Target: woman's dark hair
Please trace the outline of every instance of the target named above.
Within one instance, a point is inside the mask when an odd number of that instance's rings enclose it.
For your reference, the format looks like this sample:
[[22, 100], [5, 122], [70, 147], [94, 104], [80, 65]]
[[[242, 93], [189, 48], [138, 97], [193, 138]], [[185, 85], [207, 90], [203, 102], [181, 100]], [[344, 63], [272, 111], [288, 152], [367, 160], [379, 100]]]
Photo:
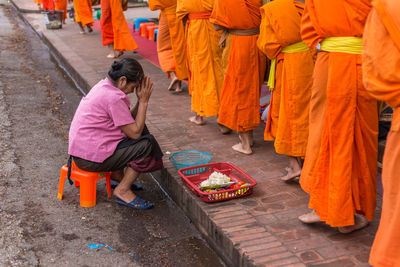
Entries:
[[138, 61], [134, 59], [129, 58], [125, 58], [119, 61], [114, 61], [108, 73], [108, 75], [115, 83], [120, 77], [124, 76], [126, 77], [128, 82], [139, 82], [139, 83], [143, 80], [144, 76], [144, 73], [142, 67]]

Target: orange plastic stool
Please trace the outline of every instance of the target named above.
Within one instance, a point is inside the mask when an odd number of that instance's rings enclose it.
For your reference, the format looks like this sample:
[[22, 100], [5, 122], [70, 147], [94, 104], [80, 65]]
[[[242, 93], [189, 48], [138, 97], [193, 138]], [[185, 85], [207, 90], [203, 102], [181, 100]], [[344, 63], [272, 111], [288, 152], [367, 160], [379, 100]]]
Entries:
[[154, 35], [155, 29], [158, 29], [158, 26], [147, 26], [147, 38], [150, 40], [154, 40]]
[[[71, 169], [71, 179], [75, 181], [75, 187], [80, 187], [80, 207], [92, 207], [96, 205], [96, 187], [97, 181], [106, 178], [106, 182], [108, 198], [112, 197], [111, 196], [111, 183], [110, 172], [89, 172], [79, 169], [74, 162], [72, 162]], [[68, 168], [66, 164], [61, 168], [59, 185], [58, 194], [57, 198], [62, 200], [65, 179], [67, 179]]]
[[145, 37], [146, 37], [147, 26], [154, 26], [155, 24], [151, 22], [147, 22], [145, 23], [140, 23], [140, 36]]

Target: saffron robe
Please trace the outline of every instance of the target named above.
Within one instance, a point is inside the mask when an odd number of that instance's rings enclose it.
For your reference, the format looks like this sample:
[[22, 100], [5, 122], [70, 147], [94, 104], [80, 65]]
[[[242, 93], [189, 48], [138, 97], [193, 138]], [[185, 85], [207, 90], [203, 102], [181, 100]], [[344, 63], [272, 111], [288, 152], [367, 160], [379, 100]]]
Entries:
[[38, 4], [36, 5], [41, 5], [42, 4], [42, 0], [34, 0], [34, 3]]
[[67, 17], [67, 0], [54, 0], [55, 8], [55, 10], [59, 11], [63, 11], [63, 19], [65, 20]]
[[400, 161], [400, 108], [400, 65], [400, 2], [396, 0], [377, 0], [372, 3], [374, 7], [370, 14], [364, 32], [363, 61], [363, 76], [364, 84], [368, 92], [378, 99], [384, 101], [395, 108], [391, 128], [387, 138], [383, 161], [382, 180], [384, 189], [382, 211], [380, 222], [371, 251], [369, 263], [375, 267], [391, 267], [400, 266], [399, 256], [400, 252], [400, 174], [398, 168]]
[[[325, 90], [326, 100], [320, 146], [312, 154], [318, 154], [314, 165], [308, 168], [312, 169], [310, 177], [304, 180], [306, 174], [302, 174], [300, 181], [301, 185], [310, 195], [309, 207], [315, 210], [322, 220], [333, 227], [354, 225], [354, 213], [364, 214], [368, 220], [373, 220], [376, 203], [377, 148], [378, 124], [377, 101], [371, 97], [362, 85], [361, 55], [338, 52], [327, 52], [328, 64], [316, 64], [316, 67], [327, 67], [328, 76], [326, 86], [318, 89]], [[304, 42], [310, 47], [314, 47], [326, 37], [362, 37], [365, 22], [371, 7], [370, 0], [364, 0], [349, 2], [345, 0], [307, 0], [305, 14], [303, 16], [301, 34]], [[309, 147], [315, 131], [310, 123]], [[307, 165], [309, 151], [307, 147], [305, 160]], [[316, 69], [316, 73], [322, 71]]]
[[189, 73], [188, 71], [189, 88], [192, 101], [191, 108], [197, 115], [209, 117], [218, 115], [220, 101], [220, 97], [223, 80], [222, 61], [221, 63], [222, 50], [218, 45], [221, 33], [215, 31], [213, 26], [208, 19], [213, 7], [214, 0], [178, 0], [177, 5], [177, 16], [179, 20], [187, 19], [185, 29], [187, 59]]
[[42, 0], [42, 8], [45, 10], [53, 10], [55, 9], [54, 2], [53, 0]]
[[[260, 90], [264, 77], [266, 65], [266, 58], [257, 47], [258, 34], [250, 35], [236, 35], [231, 34], [231, 38], [229, 52], [228, 63], [225, 74], [221, 97], [221, 103], [219, 111], [218, 123], [238, 132], [246, 132], [254, 129], [258, 126], [260, 121], [259, 106]], [[262, 0], [216, 0], [210, 20], [213, 23], [224, 27], [228, 29], [245, 30], [259, 27], [261, 20], [260, 8], [262, 4]]]
[[260, 34], [257, 44], [260, 49], [268, 58], [272, 59], [276, 58], [276, 64], [277, 70], [275, 73], [276, 85], [271, 93], [270, 111], [268, 115], [267, 123], [264, 134], [264, 139], [272, 141], [275, 140], [274, 145], [277, 153], [297, 157], [304, 157], [307, 145], [308, 134], [309, 104], [311, 95], [312, 79], [314, 67], [314, 58], [316, 55], [316, 49], [311, 49], [307, 51], [292, 53], [281, 53], [282, 48], [302, 41], [300, 34], [300, 25], [301, 17], [305, 4], [291, 0], [276, 0], [265, 5], [261, 9], [261, 13], [262, 17], [260, 30]]
[[138, 47], [131, 34], [129, 30], [128, 25], [123, 13], [122, 7], [121, 0], [101, 0], [101, 17], [100, 21], [103, 45], [106, 46], [113, 42], [114, 50], [119, 51], [131, 51], [137, 49]]
[[179, 21], [176, 16], [176, 10], [177, 0], [149, 0], [148, 4], [151, 10], [161, 10], [159, 18], [159, 25], [157, 40], [157, 48], [158, 56], [161, 68], [164, 72], [174, 72], [179, 80], [187, 79], [188, 75], [187, 71], [186, 52], [184, 31], [184, 27], [182, 21]]
[[87, 25], [92, 26], [93, 24], [92, 5], [92, 1], [90, 0], [74, 0], [75, 22], [76, 21], [77, 23], [81, 23], [83, 27]]

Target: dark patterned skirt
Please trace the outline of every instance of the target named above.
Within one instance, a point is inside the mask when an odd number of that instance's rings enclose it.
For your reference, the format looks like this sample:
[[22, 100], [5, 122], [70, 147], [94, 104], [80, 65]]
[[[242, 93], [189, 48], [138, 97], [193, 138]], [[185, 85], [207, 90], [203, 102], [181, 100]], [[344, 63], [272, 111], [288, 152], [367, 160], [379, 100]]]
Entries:
[[145, 127], [140, 138], [132, 139], [127, 138], [121, 141], [118, 145], [112, 156], [111, 156], [101, 163], [92, 162], [78, 157], [73, 157], [75, 164], [81, 169], [94, 172], [123, 170], [126, 167], [130, 167], [134, 170], [141, 173], [155, 171], [160, 169], [164, 166], [162, 160], [163, 154], [157, 141], [153, 135], [152, 136], [145, 125]]

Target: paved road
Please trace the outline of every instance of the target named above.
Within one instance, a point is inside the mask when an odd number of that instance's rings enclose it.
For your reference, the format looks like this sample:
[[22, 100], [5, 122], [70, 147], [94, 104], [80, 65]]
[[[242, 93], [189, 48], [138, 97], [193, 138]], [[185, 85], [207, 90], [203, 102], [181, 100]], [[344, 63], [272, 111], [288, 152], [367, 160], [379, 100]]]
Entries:
[[[17, 18], [17, 14], [4, 2], [0, 2], [0, 204], [0, 265], [11, 266], [188, 266], [225, 266], [207, 245], [199, 233], [181, 211], [161, 190], [151, 178], [146, 176], [139, 178], [145, 189], [139, 195], [155, 203], [155, 208], [149, 211], [136, 211], [116, 204], [113, 199], [107, 200], [104, 181], [98, 184], [97, 206], [93, 208], [79, 208], [79, 190], [66, 184], [63, 201], [56, 200], [59, 170], [66, 161], [68, 126], [81, 95], [63, 76], [62, 72], [53, 63], [48, 50], [31, 30]], [[93, 243], [109, 244], [114, 250], [102, 249], [90, 250], [87, 245]]]

